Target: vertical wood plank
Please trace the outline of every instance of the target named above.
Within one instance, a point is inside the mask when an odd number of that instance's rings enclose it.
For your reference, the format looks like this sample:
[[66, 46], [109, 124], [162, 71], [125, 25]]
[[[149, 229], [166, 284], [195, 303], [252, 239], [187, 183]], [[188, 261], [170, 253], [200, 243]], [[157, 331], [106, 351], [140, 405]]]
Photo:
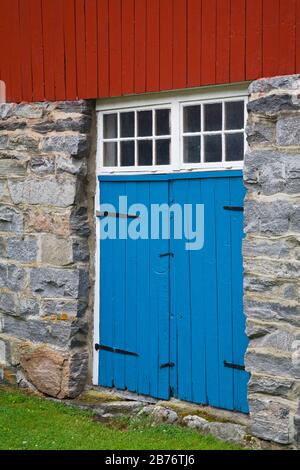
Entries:
[[215, 84], [216, 74], [216, 0], [209, 1], [202, 1], [202, 33], [201, 56], [201, 84], [204, 85], [211, 84]]
[[86, 96], [86, 45], [85, 16], [85, 0], [75, 0], [75, 13], [76, 35], [76, 55], [77, 77], [77, 81], [78, 95], [82, 98]]
[[173, 48], [173, 88], [184, 88], [186, 85], [187, 75], [186, 77], [187, 61], [187, 0], [174, 0], [173, 5], [174, 10], [173, 11], [173, 32], [174, 41]]
[[42, 15], [42, 0], [30, 0], [30, 20], [31, 36], [32, 58], [32, 78], [33, 100], [36, 101], [43, 100], [45, 96], [44, 81], [44, 55], [43, 38]]
[[45, 90], [45, 98], [48, 100], [55, 100], [55, 91], [54, 70], [53, 33], [53, 25], [56, 20], [55, 16], [55, 12], [52, 6], [52, 0], [42, 0], [43, 27], [43, 33], [44, 55], [44, 68]]
[[109, 7], [108, 0], [98, 0], [98, 43], [98, 97], [105, 97], [109, 96], [109, 76], [110, 78], [109, 69], [110, 69], [109, 62]]
[[122, 95], [130, 94], [134, 92], [134, 68], [135, 42], [134, 38], [135, 33], [134, 28], [135, 24], [134, 15], [135, 15], [134, 8], [135, 0], [122, 0]]
[[146, 0], [140, 0], [137, 2], [135, 2], [135, 45], [134, 49], [135, 55], [135, 62], [134, 66], [135, 74], [135, 93], [141, 93], [145, 92], [146, 86]]
[[121, 95], [122, 87], [121, 79], [122, 75], [121, 48], [121, 0], [109, 0], [109, 52], [110, 74], [110, 96], [117, 96]]
[[32, 101], [33, 96], [32, 87], [32, 76], [31, 53], [31, 35], [30, 12], [30, 3], [21, 2], [19, 3], [20, 13], [19, 19], [20, 21], [20, 50], [22, 86], [22, 100], [28, 102]]
[[253, 80], [262, 76], [262, 43], [263, 35], [262, 26], [263, 0], [253, 0], [247, 1], [246, 20], [246, 80]]
[[151, 92], [159, 90], [159, 9], [160, 5], [159, 0], [152, 0], [147, 2], [146, 32], [146, 91]]
[[299, 73], [300, 71], [300, 2], [297, 2], [296, 5], [296, 73]]
[[55, 17], [55, 21], [53, 25], [53, 34], [52, 39], [53, 43], [54, 65], [55, 98], [57, 100], [65, 100], [65, 62], [64, 39], [63, 9], [63, 2], [60, 0], [52, 0], [52, 7], [54, 10]]
[[230, 78], [230, 0], [223, 0], [217, 3], [217, 20], [216, 43], [216, 83], [218, 84], [225, 83], [229, 82]]
[[9, 31], [7, 37], [10, 38], [9, 56], [10, 72], [10, 78], [11, 82], [9, 85], [11, 88], [13, 96], [13, 101], [18, 102], [22, 100], [22, 88], [21, 65], [21, 46], [20, 48], [21, 40], [20, 34], [19, 11], [19, 4], [18, 0], [10, 0], [9, 10], [7, 12], [7, 18]]
[[279, 0], [264, 0], [263, 5], [263, 76], [268, 77], [277, 75], [279, 68], [279, 61], [278, 57], [279, 45]]
[[280, 12], [279, 16], [280, 20], [279, 39], [279, 74], [283, 75], [290, 74], [294, 73], [295, 67], [295, 50], [296, 18], [296, 0], [280, 0]]
[[172, 89], [172, 85], [173, 79], [172, 75], [173, 65], [173, 4], [172, 0], [160, 0], [160, 55], [160, 90], [165, 90]]
[[6, 101], [13, 101], [13, 90], [11, 84], [12, 82], [10, 72], [10, 57], [9, 48], [5, 46], [7, 39], [10, 34], [10, 12], [11, 12], [9, 4], [9, 0], [2, 0], [2, 15], [0, 19], [1, 25], [2, 41], [0, 45], [1, 53], [1, 79], [5, 82], [6, 88]]
[[65, 64], [66, 86], [66, 100], [74, 100], [77, 96], [77, 85], [76, 62], [76, 48], [75, 25], [75, 5], [74, 0], [66, 0], [63, 2], [64, 12], [64, 32], [65, 54]]
[[187, 0], [187, 83], [188, 87], [199, 86], [201, 79], [201, 41], [202, 37], [201, 33], [202, 27], [201, 21], [202, 5], [202, 0]]
[[237, 82], [245, 80], [245, 39], [246, 5], [245, 0], [231, 0], [231, 29], [230, 52], [230, 82]]
[[97, 62], [98, 58], [97, 47], [97, 0], [89, 0], [85, 3], [86, 13], [86, 75], [87, 79], [86, 84], [86, 98], [93, 98], [97, 97], [98, 71], [98, 66]]

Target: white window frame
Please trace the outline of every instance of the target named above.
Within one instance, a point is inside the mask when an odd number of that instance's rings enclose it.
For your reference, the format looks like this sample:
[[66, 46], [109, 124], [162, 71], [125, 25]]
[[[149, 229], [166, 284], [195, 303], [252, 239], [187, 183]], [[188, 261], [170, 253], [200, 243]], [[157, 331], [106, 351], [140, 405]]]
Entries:
[[[225, 133], [237, 133], [239, 130], [224, 130], [224, 103], [227, 101], [239, 101], [243, 100], [245, 104], [245, 128], [240, 130], [244, 133], [244, 150], [246, 153], [247, 147], [247, 143], [245, 131], [247, 115], [246, 105], [248, 100], [247, 83], [243, 83], [236, 85], [206, 87], [201, 89], [167, 93], [159, 93], [144, 95], [129, 96], [121, 98], [114, 98], [102, 100], [98, 100], [96, 108], [97, 112], [97, 126], [98, 130], [97, 153], [97, 174], [130, 174], [153, 173], [163, 173], [193, 171], [204, 171], [211, 170], [213, 171], [231, 169], [243, 169], [243, 161], [224, 161], [224, 142], [223, 145], [223, 151], [222, 162], [183, 163], [183, 108], [186, 106], [221, 102], [223, 109], [223, 131], [206, 132], [211, 135], [221, 133], [223, 141]], [[107, 167], [103, 165], [103, 115], [115, 112], [119, 114], [120, 112], [158, 109], [171, 108], [171, 114], [170, 122], [171, 130], [171, 136], [170, 155], [171, 161], [169, 165], [136, 166], [132, 167], [120, 166]], [[148, 137], [134, 137], [136, 143], [138, 139], [145, 141]], [[191, 135], [206, 135], [205, 131], [200, 133], [191, 133]], [[162, 136], [153, 136], [149, 139], [164, 138], [169, 138]], [[119, 146], [121, 140], [127, 139], [116, 139]], [[203, 154], [203, 145], [201, 145], [201, 151]], [[126, 140], [133, 140], [131, 137]]]

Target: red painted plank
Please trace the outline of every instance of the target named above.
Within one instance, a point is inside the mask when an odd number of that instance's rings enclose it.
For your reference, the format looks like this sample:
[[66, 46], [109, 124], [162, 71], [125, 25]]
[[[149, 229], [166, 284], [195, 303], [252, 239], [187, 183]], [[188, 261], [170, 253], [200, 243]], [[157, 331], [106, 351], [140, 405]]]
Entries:
[[200, 80], [201, 74], [201, 28], [202, 30], [201, 20], [202, 0], [188, 0], [187, 3], [187, 85], [190, 87], [199, 86], [201, 79]]
[[44, 56], [43, 37], [42, 14], [42, 0], [29, 0], [30, 4], [30, 17], [31, 39], [31, 46], [32, 52], [31, 56], [32, 60], [32, 77], [33, 99], [35, 101], [39, 101], [45, 99], [44, 76]]
[[247, 2], [246, 19], [246, 80], [253, 80], [262, 76], [262, 37], [263, 39], [262, 31], [263, 9], [263, 0], [252, 0]]
[[137, 2], [135, 2], [135, 93], [141, 93], [145, 92], [146, 88], [146, 0], [140, 0]]
[[231, 0], [231, 30], [230, 53], [230, 82], [237, 82], [245, 80], [245, 33], [246, 11], [246, 0]]
[[76, 35], [76, 54], [77, 76], [77, 88], [79, 97], [82, 98], [86, 97], [86, 84], [87, 80], [86, 73], [86, 42], [85, 19], [85, 0], [75, 0], [75, 13]]
[[296, 5], [296, 73], [300, 73], [300, 2], [297, 2]]
[[63, 13], [64, 19], [64, 32], [65, 54], [65, 65], [66, 87], [66, 100], [74, 100], [77, 95], [77, 87], [76, 64], [76, 48], [75, 25], [75, 4], [74, 0], [64, 0], [63, 5], [64, 9]]
[[134, 25], [135, 21], [135, 4], [134, 0], [122, 0], [122, 95], [130, 94], [134, 92], [134, 74], [135, 36], [135, 29]]
[[230, 0], [223, 0], [217, 4], [217, 21], [216, 44], [216, 83], [220, 84], [229, 82], [230, 78]]
[[53, 43], [54, 65], [55, 98], [57, 100], [65, 100], [65, 56], [64, 35], [63, 12], [63, 2], [60, 0], [52, 0], [52, 7], [55, 13], [55, 21], [53, 25]]
[[165, 90], [172, 89], [172, 85], [173, 79], [172, 75], [173, 65], [173, 4], [172, 0], [160, 0], [160, 90]]
[[264, 0], [263, 3], [263, 76], [274, 76], [278, 74], [280, 57], [279, 56], [279, 10], [280, 12], [279, 4], [279, 0]]
[[86, 97], [88, 98], [97, 96], [98, 80], [97, 73], [98, 75], [98, 66], [97, 62], [98, 58], [97, 47], [97, 0], [87, 0], [86, 3], [86, 73], [87, 77], [86, 88]]
[[9, 7], [10, 11], [7, 12], [9, 20], [8, 24], [9, 26], [9, 33], [8, 37], [10, 38], [9, 43], [7, 43], [7, 48], [9, 46], [9, 57], [10, 71], [11, 83], [10, 84], [13, 95], [13, 100], [17, 102], [22, 100], [21, 68], [21, 52], [20, 47], [21, 39], [20, 35], [19, 12], [19, 4], [18, 0], [10, 0]]
[[215, 84], [216, 74], [216, 0], [206, 0], [202, 2], [202, 33], [201, 56], [201, 84], [204, 85], [211, 84]]
[[296, 54], [295, 50], [296, 18], [296, 0], [280, 0], [280, 12], [279, 19], [280, 17], [279, 42], [279, 54], [280, 60], [279, 69], [279, 73], [283, 75], [288, 74], [294, 73], [295, 69], [295, 60]]
[[109, 49], [110, 53], [109, 57], [110, 63], [110, 96], [117, 96], [121, 95], [122, 89], [121, 77], [122, 75], [121, 47], [121, 0], [109, 0]]
[[174, 0], [173, 5], [174, 5], [173, 18], [174, 23], [173, 28], [174, 33], [173, 34], [174, 39], [173, 50], [173, 88], [182, 88], [186, 87], [187, 77], [186, 71], [187, 65], [187, 0]]
[[9, 0], [2, 0], [1, 7], [1, 15], [0, 19], [1, 25], [1, 34], [2, 40], [0, 46], [1, 60], [0, 58], [1, 68], [1, 80], [5, 81], [6, 89], [6, 97], [7, 101], [13, 100], [13, 91], [11, 85], [12, 81], [10, 75], [10, 55], [9, 48], [5, 46], [7, 45], [7, 40], [10, 36], [10, 11]]
[[31, 55], [31, 36], [30, 13], [30, 4], [29, 4], [20, 1], [19, 5], [20, 11], [20, 15], [19, 19], [20, 23], [20, 50], [22, 86], [22, 100], [29, 102], [32, 101], [32, 78]]
[[159, 90], [159, 0], [152, 0], [147, 2], [146, 34], [146, 91], [151, 92]]
[[48, 100], [55, 100], [55, 92], [54, 69], [54, 48], [53, 27], [55, 20], [56, 22], [55, 12], [52, 6], [52, 0], [42, 0], [43, 29], [44, 58], [44, 69], [45, 91], [45, 98]]
[[109, 0], [98, 0], [98, 15], [97, 13], [98, 21], [98, 96], [101, 97], [109, 96], [109, 31], [108, 24], [109, 8], [108, 4]]

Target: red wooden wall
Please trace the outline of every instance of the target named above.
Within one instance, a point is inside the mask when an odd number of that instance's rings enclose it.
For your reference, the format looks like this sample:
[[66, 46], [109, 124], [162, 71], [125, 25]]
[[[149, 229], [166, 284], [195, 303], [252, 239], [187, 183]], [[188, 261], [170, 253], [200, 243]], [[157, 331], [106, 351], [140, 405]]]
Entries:
[[300, 72], [300, 0], [0, 0], [0, 78], [7, 83], [7, 99], [13, 101], [64, 100], [113, 96], [250, 80], [263, 76]]

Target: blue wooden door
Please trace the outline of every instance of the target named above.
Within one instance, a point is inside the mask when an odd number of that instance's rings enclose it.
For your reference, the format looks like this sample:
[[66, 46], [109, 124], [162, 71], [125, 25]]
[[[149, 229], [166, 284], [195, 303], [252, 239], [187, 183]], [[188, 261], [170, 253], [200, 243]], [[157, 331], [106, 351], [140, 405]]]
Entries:
[[185, 247], [186, 239], [178, 240], [171, 238], [170, 250], [175, 254], [171, 259], [170, 271], [171, 279], [170, 324], [170, 339], [171, 361], [176, 364], [176, 368], [171, 369], [171, 384], [172, 394], [180, 399], [227, 409], [248, 412], [247, 395], [248, 374], [243, 370], [245, 353], [247, 342], [242, 300], [243, 288], [242, 255], [243, 221], [243, 209], [244, 189], [241, 176], [227, 176], [223, 172], [216, 177], [190, 178], [170, 181], [170, 200], [182, 205], [200, 203], [204, 204], [204, 247], [198, 251], [187, 251]]
[[[194, 207], [196, 203], [204, 205], [204, 247], [200, 250], [186, 250], [186, 239], [175, 239], [171, 224], [170, 239], [132, 239], [101, 240], [100, 255], [100, 340], [99, 381], [101, 385], [118, 388], [166, 399], [171, 395], [180, 399], [227, 409], [248, 412], [247, 389], [248, 374], [243, 370], [244, 358], [247, 342], [242, 302], [243, 282], [241, 246], [243, 234], [243, 215], [242, 211], [244, 192], [241, 171], [181, 175], [152, 175], [121, 177], [103, 177], [100, 186], [100, 202], [109, 202], [117, 207], [119, 195], [127, 195], [128, 204], [141, 203], [150, 209], [151, 204], [179, 204], [183, 209], [185, 204], [190, 204]], [[130, 219], [118, 218], [116, 222], [118, 226], [130, 223]], [[193, 224], [194, 210], [186, 224]]]
[[[120, 217], [115, 219], [117, 234], [116, 239], [101, 239], [100, 246], [100, 315], [99, 383], [104, 386], [113, 387], [165, 399], [169, 398], [169, 369], [161, 366], [169, 362], [169, 258], [161, 255], [169, 251], [169, 240], [125, 239], [123, 235], [132, 219]], [[101, 204], [108, 203], [118, 209], [120, 196], [127, 196], [128, 207], [139, 202], [149, 209], [152, 204], [168, 203], [168, 182], [126, 181], [104, 181], [100, 182], [100, 196]], [[100, 224], [106, 223], [109, 216], [102, 218]]]

